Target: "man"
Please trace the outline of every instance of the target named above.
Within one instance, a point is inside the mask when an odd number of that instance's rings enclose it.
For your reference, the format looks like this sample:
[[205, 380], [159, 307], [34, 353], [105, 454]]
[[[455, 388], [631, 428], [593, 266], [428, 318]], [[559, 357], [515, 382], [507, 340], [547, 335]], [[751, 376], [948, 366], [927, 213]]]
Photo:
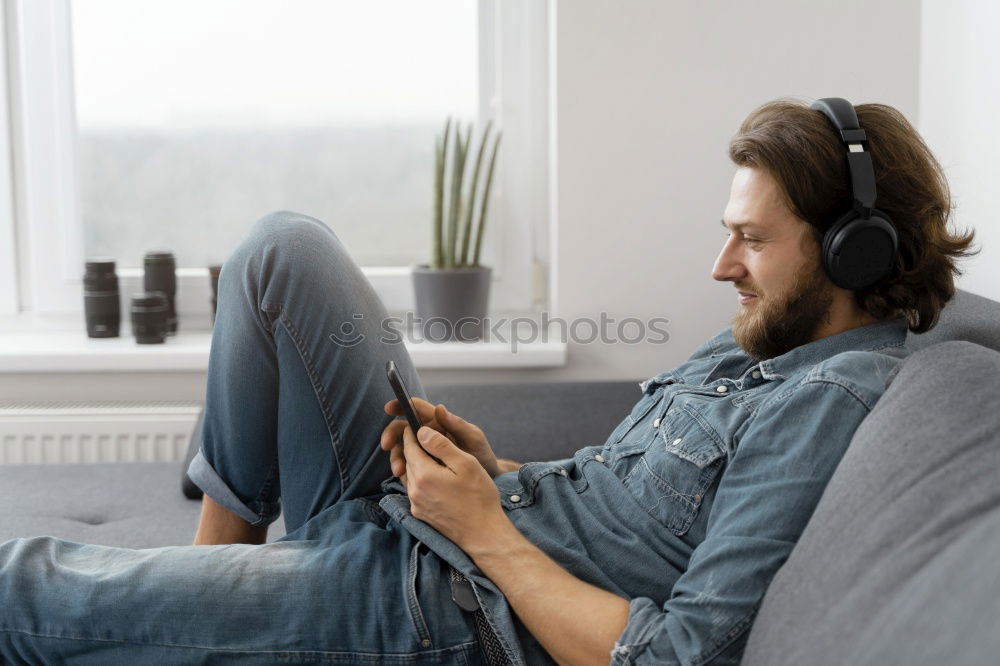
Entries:
[[[905, 356], [905, 332], [930, 329], [953, 290], [954, 258], [966, 253], [973, 236], [948, 233], [948, 189], [936, 161], [905, 118], [889, 107], [866, 104], [855, 109], [866, 136], [839, 133], [825, 114], [797, 102], [778, 101], [752, 112], [729, 147], [737, 168], [722, 220], [727, 235], [712, 278], [734, 284], [740, 305], [732, 326], [703, 344], [684, 364], [641, 382], [641, 399], [602, 445], [582, 448], [570, 459], [506, 466], [494, 456], [484, 432], [439, 405], [416, 399], [424, 425], [416, 435], [401, 422], [372, 417], [376, 400], [388, 415], [400, 415], [379, 369], [392, 356], [415, 394], [424, 392], [404, 350], [376, 344], [380, 303], [332, 232], [314, 219], [283, 212], [263, 219], [227, 261], [220, 277], [219, 311], [210, 360], [203, 444], [188, 473], [206, 492], [196, 544], [235, 544], [131, 551], [37, 538], [0, 544], [0, 654], [6, 659], [124, 656], [138, 660], [333, 661], [340, 663], [494, 663], [737, 664], [763, 593], [801, 533], [858, 425], [879, 399], [887, 377]], [[891, 220], [894, 237], [885, 275], [861, 289], [836, 286], [819, 241], [857, 198], [866, 223], [874, 215], [865, 193], [852, 192], [847, 153], [870, 153], [877, 182], [877, 213]], [[353, 321], [359, 344], [329, 344], [329, 330]], [[260, 545], [281, 509], [290, 532], [276, 543]]]

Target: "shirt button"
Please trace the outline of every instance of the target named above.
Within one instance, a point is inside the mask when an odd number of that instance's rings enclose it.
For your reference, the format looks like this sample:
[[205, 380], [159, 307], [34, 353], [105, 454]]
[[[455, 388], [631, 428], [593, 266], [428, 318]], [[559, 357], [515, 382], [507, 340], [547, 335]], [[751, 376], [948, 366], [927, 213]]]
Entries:
[[717, 392], [721, 393], [725, 393], [728, 391], [728, 387], [724, 385], [721, 385], [716, 388]]
[[568, 474], [567, 470], [561, 468], [559, 471], [560, 474], [564, 476], [567, 476]]
[[431, 641], [427, 639], [423, 639], [421, 642], [422, 647], [426, 648], [431, 646]]
[[672, 445], [676, 447], [677, 446], [682, 442], [682, 438], [678, 438], [673, 441]]
[[605, 459], [602, 455], [598, 454], [595, 455], [595, 460], [596, 460], [603, 463], [605, 460]]
[[702, 499], [700, 494], [695, 494], [693, 498], [695, 502], [695, 503], [699, 503], [701, 500]]
[[652, 424], [654, 428], [658, 427], [660, 423], [660, 418], [658, 418], [654, 420], [653, 424]]
[[752, 372], [752, 377], [755, 379], [757, 379], [761, 377], [761, 372], [756, 370]]
[[520, 501], [521, 499], [520, 495], [514, 494], [509, 497], [510, 501], [515, 503]]

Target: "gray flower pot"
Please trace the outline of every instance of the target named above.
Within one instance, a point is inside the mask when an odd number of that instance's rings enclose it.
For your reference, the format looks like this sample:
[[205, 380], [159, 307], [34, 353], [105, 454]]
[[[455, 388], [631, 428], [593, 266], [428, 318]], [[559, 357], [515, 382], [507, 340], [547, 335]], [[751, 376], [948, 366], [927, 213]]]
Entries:
[[435, 269], [425, 265], [417, 265], [412, 270], [416, 309], [416, 315], [420, 320], [418, 327], [424, 339], [431, 341], [455, 340], [472, 341], [482, 339], [487, 310], [491, 278], [491, 268], [482, 266], [447, 269]]

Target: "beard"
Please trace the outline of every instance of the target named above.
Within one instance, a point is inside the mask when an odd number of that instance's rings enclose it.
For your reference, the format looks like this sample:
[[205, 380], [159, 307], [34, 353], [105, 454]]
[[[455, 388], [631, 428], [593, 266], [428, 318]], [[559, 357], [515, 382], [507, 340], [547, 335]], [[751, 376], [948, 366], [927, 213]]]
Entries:
[[833, 298], [832, 290], [820, 266], [812, 267], [806, 266], [797, 273], [789, 292], [762, 299], [758, 290], [751, 290], [759, 296], [755, 307], [741, 309], [732, 321], [732, 333], [738, 345], [755, 360], [759, 361], [779, 356], [797, 347], [812, 341], [817, 330], [828, 317]]

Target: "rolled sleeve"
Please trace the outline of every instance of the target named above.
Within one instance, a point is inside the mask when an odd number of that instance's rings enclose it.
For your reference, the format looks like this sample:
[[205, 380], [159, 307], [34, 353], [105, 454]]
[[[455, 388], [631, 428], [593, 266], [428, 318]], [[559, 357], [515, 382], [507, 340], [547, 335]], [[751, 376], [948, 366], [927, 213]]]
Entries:
[[280, 503], [279, 499], [277, 510], [264, 515], [260, 515], [238, 498], [231, 488], [219, 475], [204, 456], [203, 452], [199, 449], [189, 465], [187, 472], [188, 477], [209, 497], [218, 504], [252, 525], [267, 525], [277, 519]]
[[870, 410], [864, 402], [840, 383], [817, 381], [804, 383], [775, 398], [771, 405], [764, 404], [742, 433], [735, 434], [736, 450], [721, 477], [709, 515], [705, 540], [694, 549], [687, 568], [673, 587], [670, 598], [660, 607], [650, 598], [632, 598], [627, 623], [611, 654], [611, 664], [648, 664], [692, 666], [738, 664], [751, 626], [771, 580], [787, 558], [809, 520], [825, 488], [857, 429]]
[[634, 659], [647, 648], [651, 636], [659, 630], [664, 621], [664, 613], [651, 599], [644, 597], [630, 599], [628, 618], [625, 629], [617, 641], [611, 653], [611, 666], [624, 666], [637, 663]]

